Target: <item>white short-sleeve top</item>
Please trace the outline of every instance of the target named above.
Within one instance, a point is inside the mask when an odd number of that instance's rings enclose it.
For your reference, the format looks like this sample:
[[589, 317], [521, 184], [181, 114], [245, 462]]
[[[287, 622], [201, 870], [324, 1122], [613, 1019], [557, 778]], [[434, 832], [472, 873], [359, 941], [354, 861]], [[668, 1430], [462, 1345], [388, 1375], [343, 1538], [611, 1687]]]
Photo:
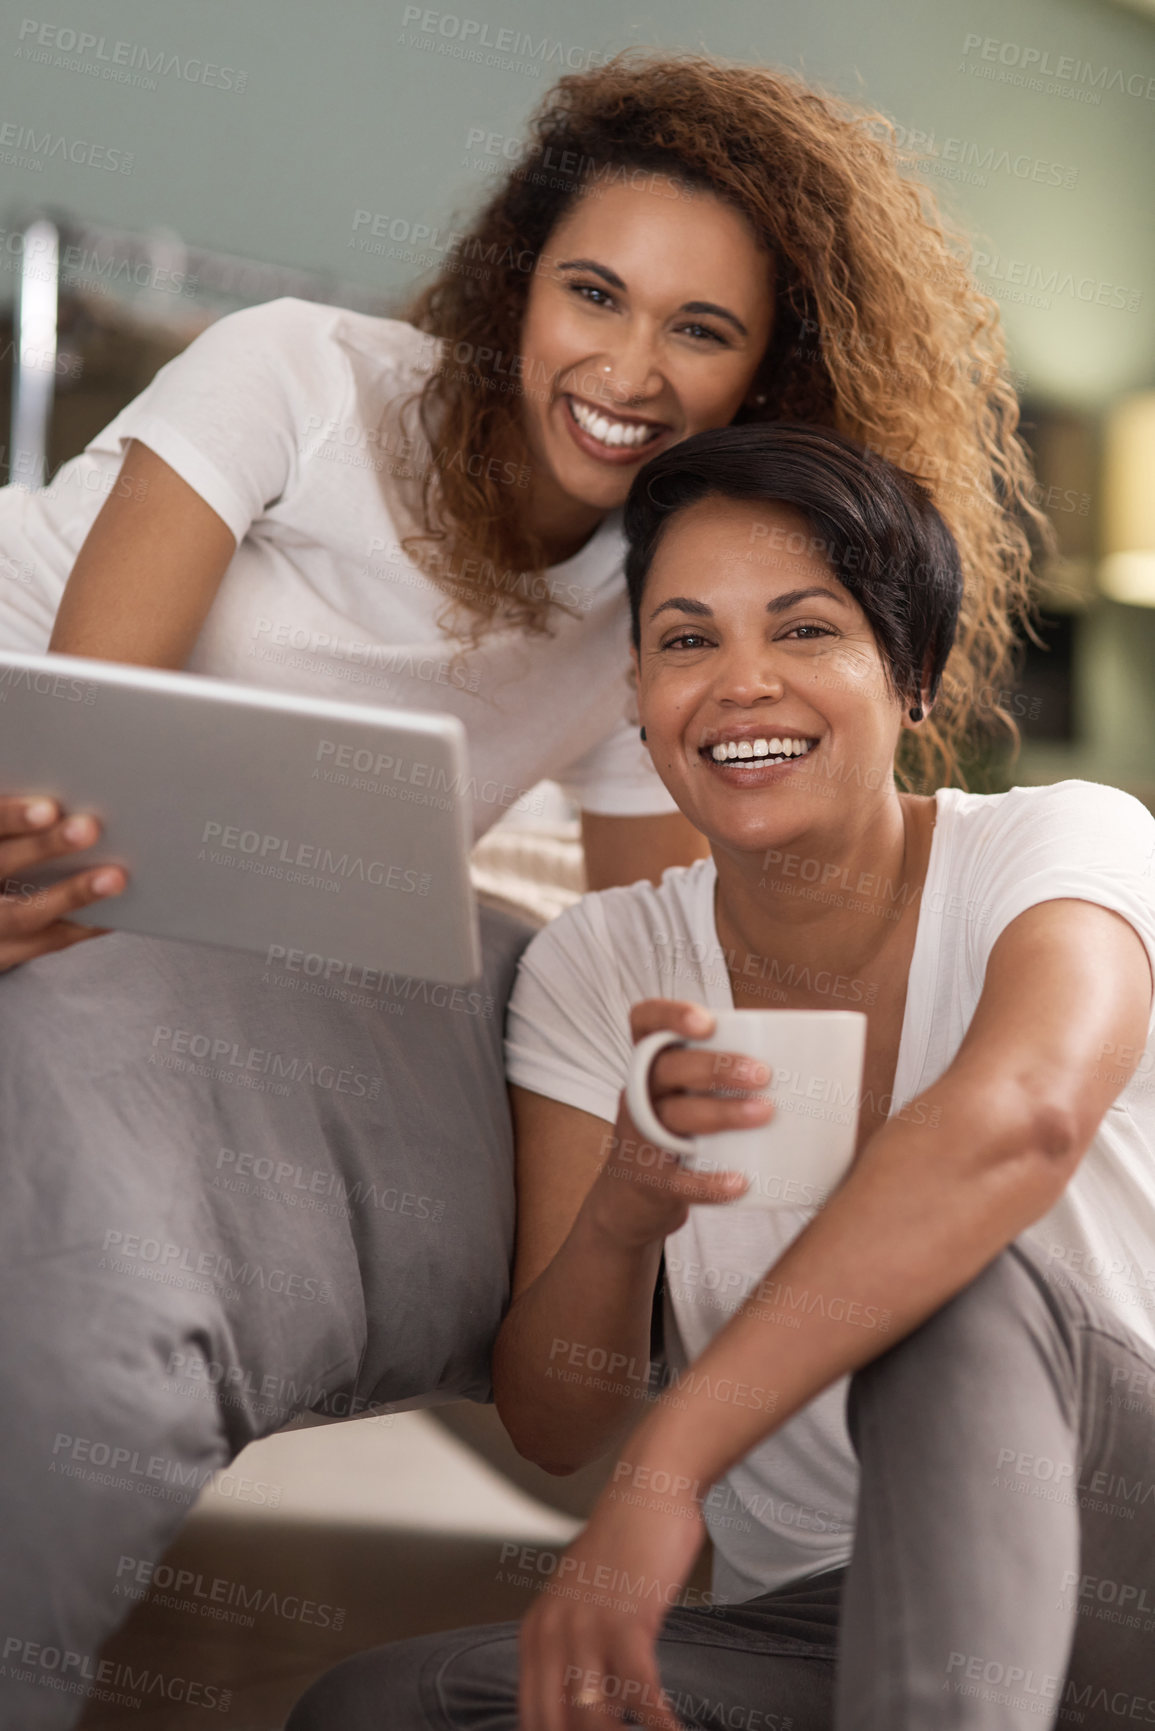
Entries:
[[[225, 316], [199, 335], [44, 489], [0, 488], [0, 647], [43, 652], [72, 563], [103, 502], [115, 488], [127, 441], [137, 438], [169, 464], [227, 524], [238, 545], [187, 664], [187, 670], [321, 696], [458, 714], [469, 736], [476, 836], [511, 808], [532, 811], [536, 783], [555, 779], [585, 810], [618, 816], [676, 810], [639, 740], [628, 674], [628, 622], [620, 509], [609, 513], [577, 555], [536, 575], [478, 570], [483, 594], [546, 592], [567, 606], [550, 637], [503, 625], [466, 651], [438, 622], [450, 599], [400, 547], [400, 537], [418, 531], [419, 478], [428, 466], [462, 461], [448, 450], [432, 450], [406, 398], [420, 387], [437, 359], [438, 340], [403, 322], [286, 297]], [[517, 490], [528, 486], [529, 470], [495, 459], [494, 479]]]
[[[913, 953], [892, 1098], [880, 1104], [891, 1117], [919, 1096], [949, 1068], [977, 1008], [989, 955], [998, 936], [1015, 917], [1036, 903], [1067, 896], [1113, 908], [1138, 932], [1155, 975], [1155, 816], [1123, 790], [1075, 779], [988, 796], [941, 788]], [[615, 1123], [631, 1053], [629, 1006], [651, 996], [690, 999], [714, 1009], [733, 1007], [730, 976], [713, 917], [716, 870], [710, 859], [666, 872], [658, 888], [644, 882], [585, 896], [536, 935], [523, 955], [508, 1013], [506, 1069], [512, 1082]], [[843, 1376], [756, 1448], [707, 1494], [704, 1513], [715, 1547], [714, 1590], [740, 1601], [850, 1560], [859, 1472], [844, 1418], [848, 1379]], [[1133, 1333], [1155, 1346], [1155, 1007], [1143, 1051], [1058, 1202], [1020, 1236], [1041, 1253], [1051, 1281], [1083, 1279]], [[668, 1354], [676, 1368], [690, 1366], [812, 1216], [814, 1208], [744, 1209], [700, 1206], [666, 1242]], [[862, 982], [834, 977], [826, 983], [832, 1008], [863, 1007]], [[855, 885], [798, 882], [798, 891], [829, 902], [854, 896]], [[807, 1294], [792, 1293], [781, 1303], [806, 1308]], [[747, 1404], [754, 1404], [758, 1379], [752, 1366]]]

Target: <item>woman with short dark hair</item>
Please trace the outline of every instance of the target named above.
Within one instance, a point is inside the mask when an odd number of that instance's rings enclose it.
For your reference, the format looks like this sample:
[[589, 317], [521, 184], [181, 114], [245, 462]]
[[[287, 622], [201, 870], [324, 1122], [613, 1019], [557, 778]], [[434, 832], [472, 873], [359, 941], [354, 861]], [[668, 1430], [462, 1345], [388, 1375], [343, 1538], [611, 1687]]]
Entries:
[[[290, 1719], [292, 1730], [572, 1731], [606, 1722], [863, 1731], [1054, 1724], [1069, 1714], [1102, 1731], [1151, 1702], [1149, 1568], [1155, 1545], [1155, 1204], [1154, 818], [1126, 792], [1077, 780], [992, 794], [901, 792], [894, 773], [899, 742], [932, 711], [956, 630], [963, 578], [954, 540], [921, 485], [852, 441], [818, 428], [780, 425], [707, 431], [654, 458], [632, 486], [624, 518], [639, 709], [653, 763], [682, 811], [709, 839], [712, 857], [648, 882], [588, 895], [539, 933], [524, 953], [510, 1003], [505, 1049], [517, 1123], [519, 1219], [513, 1302], [494, 1349], [495, 1400], [520, 1452], [557, 1474], [616, 1453], [608, 1488], [521, 1627], [505, 1624], [401, 1642], [348, 1662], [314, 1687]], [[661, 1029], [681, 1037], [653, 1060], [649, 1088], [660, 1128], [683, 1138], [768, 1123], [768, 1064], [680, 1043], [710, 1035], [715, 1010], [859, 1008], [868, 1020], [853, 1165], [827, 1200], [732, 1212], [751, 1180], [664, 1158], [633, 1121], [624, 1089], [636, 1041]], [[644, 1417], [652, 1308], [664, 1264], [666, 1351], [676, 1376]], [[715, 1546], [711, 1604], [685, 1596], [685, 1584], [706, 1531]], [[1093, 1602], [1096, 1581], [1110, 1582], [1121, 1610], [1108, 1622]]]

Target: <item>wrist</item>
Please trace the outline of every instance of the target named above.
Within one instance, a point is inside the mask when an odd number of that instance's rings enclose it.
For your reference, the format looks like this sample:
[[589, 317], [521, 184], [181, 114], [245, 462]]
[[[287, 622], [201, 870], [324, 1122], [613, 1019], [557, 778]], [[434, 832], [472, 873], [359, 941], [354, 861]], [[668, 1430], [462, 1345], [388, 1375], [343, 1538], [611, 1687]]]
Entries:
[[703, 1521], [705, 1503], [715, 1480], [694, 1470], [688, 1459], [680, 1463], [660, 1438], [644, 1442], [637, 1430], [625, 1443], [599, 1498], [606, 1511], [650, 1515], [692, 1523]]
[[[606, 1491], [635, 1489], [651, 1495], [695, 1500], [700, 1505], [712, 1487], [748, 1449], [727, 1450], [724, 1438], [719, 1435], [718, 1416], [712, 1400], [680, 1395], [676, 1387], [665, 1391], [624, 1443]], [[694, 1374], [692, 1368], [687, 1374], [692, 1389]], [[767, 1425], [762, 1434], [769, 1434], [771, 1427]]]
[[614, 1254], [627, 1254], [634, 1257], [646, 1250], [653, 1250], [655, 1271], [665, 1237], [678, 1223], [670, 1224], [662, 1210], [662, 1218], [655, 1218], [652, 1209], [644, 1205], [648, 1199], [633, 1194], [631, 1186], [616, 1177], [604, 1166], [587, 1197], [581, 1213], [584, 1223], [594, 1242]]

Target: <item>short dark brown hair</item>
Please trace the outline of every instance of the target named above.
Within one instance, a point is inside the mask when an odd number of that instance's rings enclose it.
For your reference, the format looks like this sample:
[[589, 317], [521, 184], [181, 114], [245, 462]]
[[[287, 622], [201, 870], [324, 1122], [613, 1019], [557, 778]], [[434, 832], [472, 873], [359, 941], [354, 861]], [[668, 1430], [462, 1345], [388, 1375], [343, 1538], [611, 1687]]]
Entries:
[[925, 676], [933, 702], [955, 637], [964, 587], [957, 543], [925, 487], [907, 473], [856, 442], [828, 428], [781, 422], [730, 426], [704, 431], [671, 445], [638, 471], [624, 506], [623, 525], [629, 545], [625, 568], [634, 645], [640, 645], [640, 609], [646, 581], [660, 542], [677, 513], [707, 496], [787, 506], [804, 515], [814, 532], [806, 547], [824, 558], [839, 581], [860, 605], [874, 634], [893, 692], [907, 702], [920, 700]]

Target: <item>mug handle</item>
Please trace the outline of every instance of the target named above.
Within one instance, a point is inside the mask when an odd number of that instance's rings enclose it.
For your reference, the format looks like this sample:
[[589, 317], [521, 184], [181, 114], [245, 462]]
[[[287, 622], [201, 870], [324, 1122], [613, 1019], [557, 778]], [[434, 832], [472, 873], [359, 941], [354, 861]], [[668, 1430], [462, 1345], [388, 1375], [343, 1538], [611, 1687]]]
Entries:
[[626, 1101], [631, 1119], [644, 1140], [692, 1159], [699, 1153], [696, 1142], [679, 1136], [662, 1125], [654, 1112], [649, 1093], [649, 1076], [651, 1067], [659, 1052], [673, 1045], [682, 1045], [687, 1043], [671, 1029], [657, 1031], [646, 1036], [634, 1047], [626, 1085]]

